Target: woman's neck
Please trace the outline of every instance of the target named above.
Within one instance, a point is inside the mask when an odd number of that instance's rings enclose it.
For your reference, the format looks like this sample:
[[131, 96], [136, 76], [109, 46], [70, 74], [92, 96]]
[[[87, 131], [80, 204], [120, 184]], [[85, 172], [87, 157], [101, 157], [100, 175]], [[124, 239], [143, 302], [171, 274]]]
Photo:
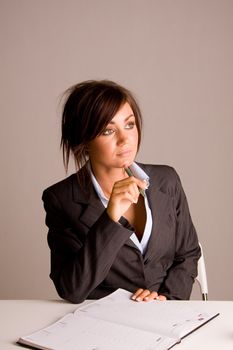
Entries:
[[123, 168], [106, 168], [93, 165], [91, 165], [91, 168], [94, 175], [104, 193], [107, 198], [109, 198], [111, 194], [113, 186], [114, 186], [115, 182], [119, 181], [127, 177], [128, 177]]

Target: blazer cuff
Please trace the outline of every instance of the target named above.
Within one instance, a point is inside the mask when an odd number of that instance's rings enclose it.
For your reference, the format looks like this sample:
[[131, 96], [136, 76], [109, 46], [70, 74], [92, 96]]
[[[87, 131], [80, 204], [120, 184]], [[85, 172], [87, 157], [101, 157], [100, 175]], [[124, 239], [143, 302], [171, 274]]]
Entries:
[[122, 216], [121, 217], [118, 222], [123, 226], [129, 230], [133, 232], [135, 231], [134, 227], [130, 225], [130, 224], [126, 218]]

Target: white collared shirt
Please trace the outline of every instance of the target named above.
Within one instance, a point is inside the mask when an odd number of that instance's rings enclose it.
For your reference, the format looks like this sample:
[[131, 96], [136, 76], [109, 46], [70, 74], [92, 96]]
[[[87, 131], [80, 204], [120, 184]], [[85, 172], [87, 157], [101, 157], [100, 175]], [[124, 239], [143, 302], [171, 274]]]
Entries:
[[[151, 233], [152, 227], [152, 217], [151, 212], [147, 198], [146, 193], [145, 191], [144, 204], [145, 202], [146, 214], [146, 222], [143, 234], [141, 241], [139, 241], [135, 233], [133, 233], [130, 237], [130, 238], [138, 248], [141, 252], [143, 254], [145, 253]], [[101, 187], [100, 186], [91, 169], [91, 167], [89, 163], [88, 166], [90, 172], [93, 185], [101, 201], [105, 208], [106, 208], [108, 204], [108, 200], [104, 194]], [[149, 184], [149, 179], [148, 175], [144, 172], [142, 168], [141, 168], [134, 162], [130, 167], [130, 169], [135, 177], [136, 177], [142, 180], [146, 180]]]

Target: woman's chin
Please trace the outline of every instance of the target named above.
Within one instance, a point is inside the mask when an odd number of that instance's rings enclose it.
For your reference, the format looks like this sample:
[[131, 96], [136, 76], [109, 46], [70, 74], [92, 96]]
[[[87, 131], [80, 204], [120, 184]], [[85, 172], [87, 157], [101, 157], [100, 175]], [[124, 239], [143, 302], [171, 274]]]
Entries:
[[122, 168], [126, 168], [130, 166], [134, 161], [134, 159], [126, 159], [128, 160], [124, 160], [120, 162], [120, 166], [118, 167]]

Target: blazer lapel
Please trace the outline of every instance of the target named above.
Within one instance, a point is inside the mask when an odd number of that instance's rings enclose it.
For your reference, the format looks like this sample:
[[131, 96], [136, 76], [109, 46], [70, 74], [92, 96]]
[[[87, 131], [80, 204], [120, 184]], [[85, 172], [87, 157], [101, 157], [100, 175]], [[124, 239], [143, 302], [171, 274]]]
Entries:
[[139, 249], [130, 238], [125, 242], [126, 245], [131, 247], [140, 251]]
[[[147, 196], [149, 204], [151, 209], [153, 225], [152, 226], [152, 230], [151, 234], [146, 251], [144, 255], [144, 261], [151, 258], [151, 257], [156, 255], [159, 258], [162, 247], [170, 238], [170, 230], [172, 226], [172, 208], [170, 211], [171, 205], [171, 200], [170, 196], [163, 192], [159, 189], [154, 187], [150, 187], [152, 188], [147, 190]], [[138, 249], [131, 239], [129, 239], [125, 244], [133, 248]]]
[[170, 238], [171, 229], [172, 225], [172, 215], [171, 200], [170, 196], [163, 192], [159, 189], [152, 188], [151, 191], [147, 191], [148, 195], [148, 199], [151, 209], [153, 222], [151, 235], [148, 244], [146, 252], [144, 258], [145, 261], [155, 257], [159, 259], [161, 250], [163, 251], [162, 247]]
[[79, 220], [86, 225], [86, 226], [91, 227], [103, 212], [105, 209], [101, 201], [96, 193], [92, 183], [89, 176], [85, 177], [85, 182], [83, 188], [88, 189], [84, 191], [83, 191], [82, 187], [78, 184], [77, 175], [73, 180], [73, 201], [79, 204], [83, 207], [81, 215], [79, 216]]

